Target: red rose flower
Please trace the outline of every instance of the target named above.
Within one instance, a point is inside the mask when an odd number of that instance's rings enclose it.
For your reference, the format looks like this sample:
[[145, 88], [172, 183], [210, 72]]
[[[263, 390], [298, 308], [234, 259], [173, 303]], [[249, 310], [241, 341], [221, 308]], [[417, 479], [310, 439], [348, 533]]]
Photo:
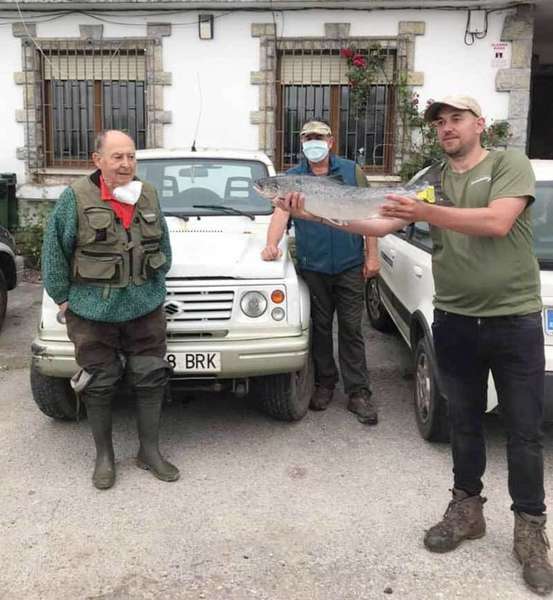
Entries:
[[340, 53], [341, 57], [348, 59], [352, 58], [354, 54], [353, 50], [350, 48], [344, 48], [340, 50]]
[[366, 66], [366, 62], [365, 58], [361, 55], [360, 54], [356, 54], [352, 59], [352, 64], [357, 67], [360, 68], [365, 68]]

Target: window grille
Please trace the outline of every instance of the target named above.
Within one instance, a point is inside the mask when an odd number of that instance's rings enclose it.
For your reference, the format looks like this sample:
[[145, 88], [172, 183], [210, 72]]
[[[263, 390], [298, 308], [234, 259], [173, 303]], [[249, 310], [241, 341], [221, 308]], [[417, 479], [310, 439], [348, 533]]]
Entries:
[[156, 77], [153, 40], [38, 40], [40, 50], [26, 42], [24, 71], [26, 90], [27, 161], [30, 171], [46, 167], [90, 167], [95, 135], [103, 129], [120, 129], [126, 131], [135, 141], [137, 149], [157, 145], [155, 132], [156, 112], [161, 110], [156, 101], [162, 94], [156, 93]]
[[[391, 171], [393, 160], [393, 146], [395, 85], [397, 78], [397, 56], [395, 39], [365, 39], [340, 40], [321, 39], [313, 40], [278, 40], [277, 90], [277, 120], [276, 129], [277, 151], [276, 162], [278, 170], [285, 170], [301, 161], [299, 133], [304, 122], [313, 118], [321, 118], [329, 122], [335, 139], [334, 150], [340, 155], [358, 162], [365, 171], [386, 173]], [[366, 57], [377, 51], [381, 64], [374, 74], [364, 104], [356, 106], [352, 102], [347, 59], [340, 54], [343, 48], [351, 48], [356, 53]]]

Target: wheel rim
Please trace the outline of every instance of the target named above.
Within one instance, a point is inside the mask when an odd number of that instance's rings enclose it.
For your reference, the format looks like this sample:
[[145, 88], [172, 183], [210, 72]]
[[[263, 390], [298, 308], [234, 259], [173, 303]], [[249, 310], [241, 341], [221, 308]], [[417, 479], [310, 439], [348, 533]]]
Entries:
[[368, 310], [372, 318], [376, 320], [381, 317], [380, 302], [380, 298], [377, 281], [376, 279], [371, 279], [368, 283], [368, 289], [367, 296], [368, 300], [367, 304], [368, 306]]
[[432, 385], [430, 369], [427, 355], [423, 352], [418, 356], [416, 368], [416, 396], [417, 412], [422, 423], [426, 423], [430, 420], [432, 401]]

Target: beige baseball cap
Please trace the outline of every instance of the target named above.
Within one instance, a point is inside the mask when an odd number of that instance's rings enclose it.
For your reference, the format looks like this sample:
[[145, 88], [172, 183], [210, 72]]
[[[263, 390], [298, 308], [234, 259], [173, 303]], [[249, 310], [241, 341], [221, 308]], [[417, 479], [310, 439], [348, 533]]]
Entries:
[[328, 136], [332, 135], [331, 128], [326, 123], [318, 121], [313, 120], [305, 123], [302, 128], [300, 133], [300, 137], [304, 135], [311, 134], [316, 134]]
[[425, 120], [430, 122], [436, 119], [440, 110], [445, 106], [448, 106], [462, 110], [468, 110], [478, 117], [482, 117], [482, 111], [478, 102], [473, 98], [469, 96], [459, 95], [453, 95], [442, 98], [444, 99], [432, 102], [425, 111], [424, 116]]

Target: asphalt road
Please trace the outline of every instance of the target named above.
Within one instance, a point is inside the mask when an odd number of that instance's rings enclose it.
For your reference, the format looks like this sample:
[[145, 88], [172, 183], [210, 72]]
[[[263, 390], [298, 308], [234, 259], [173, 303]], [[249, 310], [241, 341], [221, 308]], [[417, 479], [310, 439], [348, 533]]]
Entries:
[[[29, 348], [38, 315], [41, 290], [37, 284], [23, 283], [10, 298], [8, 317], [0, 338], [0, 594], [2, 600], [66, 599], [123, 600], [164, 599], [253, 600], [338, 600], [392, 598], [420, 600], [462, 598], [517, 600], [536, 597], [524, 588], [517, 565], [511, 555], [512, 524], [507, 487], [503, 429], [497, 418], [489, 417], [489, 459], [486, 482], [488, 534], [481, 540], [470, 542], [448, 555], [430, 555], [421, 544], [424, 530], [440, 518], [447, 505], [451, 466], [448, 446], [426, 444], [417, 433], [411, 404], [412, 382], [408, 374], [409, 359], [400, 338], [367, 331], [367, 352], [381, 417], [378, 427], [361, 426], [349, 412], [341, 394], [325, 413], [310, 413], [300, 423], [284, 424], [271, 421], [246, 401], [218, 395], [202, 395], [187, 403], [177, 400], [165, 409], [162, 433], [164, 453], [181, 468], [182, 478], [176, 483], [163, 483], [133, 465], [137, 443], [132, 407], [122, 405], [116, 409], [114, 428], [118, 473], [117, 485], [109, 491], [96, 491], [90, 480], [94, 453], [87, 423], [60, 423], [43, 416], [33, 403], [29, 387]], [[547, 496], [553, 497], [553, 434], [546, 433]]]

